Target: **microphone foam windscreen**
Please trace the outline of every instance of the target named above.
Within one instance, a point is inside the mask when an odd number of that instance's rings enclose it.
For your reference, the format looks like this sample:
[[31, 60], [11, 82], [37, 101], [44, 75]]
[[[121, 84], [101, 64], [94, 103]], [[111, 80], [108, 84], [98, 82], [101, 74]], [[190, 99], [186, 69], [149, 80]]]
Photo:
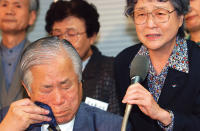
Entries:
[[130, 78], [133, 78], [135, 76], [139, 76], [143, 79], [141, 80], [144, 80], [148, 72], [149, 66], [149, 60], [147, 56], [140, 55], [136, 55], [132, 61], [131, 63], [130, 72]]

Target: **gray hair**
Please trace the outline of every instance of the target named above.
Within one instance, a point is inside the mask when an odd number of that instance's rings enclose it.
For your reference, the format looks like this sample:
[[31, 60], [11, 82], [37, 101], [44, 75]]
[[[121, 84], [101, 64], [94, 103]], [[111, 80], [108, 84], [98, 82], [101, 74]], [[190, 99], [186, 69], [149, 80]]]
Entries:
[[34, 11], [38, 12], [39, 8], [39, 0], [30, 0], [30, 3], [29, 8], [30, 6], [29, 11]]
[[51, 60], [55, 59], [55, 57], [66, 57], [71, 59], [74, 66], [74, 70], [78, 77], [79, 83], [82, 79], [82, 62], [80, 57], [75, 49], [68, 41], [64, 40], [60, 40], [59, 38], [55, 37], [44, 37], [46, 38], [42, 38], [34, 42], [27, 47], [23, 53], [20, 63], [22, 80], [26, 87], [31, 91], [30, 84], [31, 86], [32, 80], [32, 74], [30, 70], [33, 66], [45, 64], [51, 64]]
[[[189, 2], [191, 1], [187, 0], [156, 0], [160, 2], [165, 2], [170, 1], [170, 2], [173, 6], [179, 16], [182, 15], [186, 15], [184, 14], [188, 13], [189, 9]], [[134, 11], [134, 7], [138, 0], [127, 0], [127, 5], [125, 11], [125, 15], [128, 16], [132, 15], [133, 11]], [[184, 37], [184, 25], [182, 25], [179, 29], [178, 34], [182, 37]], [[153, 0], [148, 0], [151, 1]]]

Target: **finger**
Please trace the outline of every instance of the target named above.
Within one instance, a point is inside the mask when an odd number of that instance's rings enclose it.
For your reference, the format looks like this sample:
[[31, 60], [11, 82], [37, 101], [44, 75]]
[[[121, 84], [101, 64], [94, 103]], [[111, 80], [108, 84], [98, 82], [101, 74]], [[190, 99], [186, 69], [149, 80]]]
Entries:
[[45, 122], [43, 121], [35, 120], [31, 120], [30, 123], [33, 124]]
[[146, 106], [145, 100], [139, 99], [135, 100], [137, 99], [133, 99], [128, 101], [127, 102], [127, 103], [132, 105], [133, 104], [140, 106]]
[[130, 89], [125, 95], [123, 99], [123, 103], [126, 103], [128, 100], [133, 99], [145, 99], [143, 98], [148, 97], [148, 92], [139, 88], [133, 88], [135, 89]]
[[49, 114], [49, 110], [45, 109], [35, 105], [36, 104], [29, 106], [23, 106], [22, 110], [27, 113], [34, 114], [38, 114], [45, 115]]
[[132, 91], [139, 91], [137, 90], [141, 91], [145, 91], [143, 92], [149, 91], [145, 89], [141, 84], [137, 83], [135, 84], [133, 84], [129, 86], [126, 92], [127, 93], [132, 93]]
[[24, 114], [24, 118], [22, 118], [22, 122], [23, 120], [25, 124], [24, 127], [24, 129], [26, 129], [32, 124], [40, 123], [45, 121], [49, 121], [52, 119], [45, 116], [40, 117], [42, 116], [36, 116], [28, 114]]
[[47, 116], [36, 114], [27, 114], [29, 119], [33, 121], [51, 121], [51, 118]]
[[34, 104], [30, 99], [26, 98], [24, 99], [22, 99], [12, 103], [11, 106], [22, 106], [33, 105]]

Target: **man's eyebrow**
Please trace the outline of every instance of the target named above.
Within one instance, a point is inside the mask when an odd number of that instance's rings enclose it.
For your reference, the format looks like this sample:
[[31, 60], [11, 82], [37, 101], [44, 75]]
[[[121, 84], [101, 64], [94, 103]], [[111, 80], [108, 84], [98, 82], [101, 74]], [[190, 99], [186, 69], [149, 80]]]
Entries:
[[68, 78], [67, 78], [62, 81], [58, 83], [63, 84], [64, 84], [70, 81], [69, 80]]
[[43, 84], [42, 86], [46, 88], [50, 88], [54, 86], [47, 84]]
[[60, 31], [60, 29], [58, 28], [52, 28], [52, 31]]
[[15, 5], [22, 4], [20, 1], [17, 1], [13, 3]]

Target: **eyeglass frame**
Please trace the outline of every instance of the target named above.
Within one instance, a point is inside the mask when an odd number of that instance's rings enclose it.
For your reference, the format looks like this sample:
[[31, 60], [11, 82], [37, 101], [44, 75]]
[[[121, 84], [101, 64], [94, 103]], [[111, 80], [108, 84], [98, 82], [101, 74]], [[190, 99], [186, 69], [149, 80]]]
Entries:
[[[53, 35], [53, 31], [51, 31], [51, 35], [54, 36], [58, 37], [59, 39], [61, 35], [62, 37], [62, 35], [67, 36], [70, 40], [70, 37], [74, 37], [77, 36], [77, 40], [73, 42], [77, 42], [79, 40], [79, 36], [86, 33], [86, 31], [80, 32], [79, 33], [76, 29], [72, 28], [67, 29], [64, 33], [57, 35]], [[78, 33], [74, 34], [69, 34], [69, 31], [72, 30], [72, 29]], [[69, 39], [68, 41], [70, 41]]]
[[[147, 12], [147, 15], [145, 19], [147, 19], [143, 22], [145, 23], [140, 24], [138, 24], [135, 22], [136, 26], [137, 25], [142, 25], [146, 23], [150, 13], [154, 19], [155, 21], [155, 15], [152, 14], [153, 12], [154, 11], [160, 9], [166, 10], [168, 13], [168, 17], [167, 21], [161, 22], [157, 22], [160, 23], [165, 23], [169, 21], [170, 15], [172, 13], [177, 10], [175, 9], [174, 9], [171, 11], [168, 10], [163, 8], [156, 8], [158, 9], [154, 9], [154, 10], [150, 12], [145, 11]], [[133, 11], [128, 15], [131, 16], [133, 18], [134, 22], [135, 20], [134, 19], [135, 19], [134, 14], [135, 11]]]

